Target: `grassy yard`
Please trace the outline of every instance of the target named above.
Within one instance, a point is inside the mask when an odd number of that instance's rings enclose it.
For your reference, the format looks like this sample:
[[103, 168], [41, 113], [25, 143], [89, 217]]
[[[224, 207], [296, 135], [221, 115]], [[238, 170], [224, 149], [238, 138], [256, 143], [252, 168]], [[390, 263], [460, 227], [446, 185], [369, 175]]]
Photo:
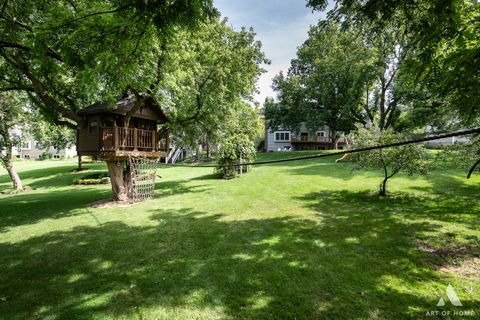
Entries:
[[[160, 167], [155, 199], [124, 207], [94, 208], [91, 203], [111, 196], [109, 186], [71, 186], [72, 180], [95, 170], [107, 170], [103, 164], [86, 165], [92, 170], [71, 174], [75, 161], [16, 162], [20, 175], [32, 191], [14, 195], [0, 195], [0, 318], [5, 319], [261, 319], [368, 319], [436, 318], [426, 316], [427, 310], [450, 311], [450, 316], [437, 318], [457, 318], [453, 312], [474, 310], [480, 316], [480, 176], [467, 180], [461, 170], [437, 169], [427, 177], [398, 176], [392, 179], [390, 189], [393, 194], [387, 199], [380, 199], [375, 193], [380, 182], [380, 172], [352, 172], [350, 163], [333, 164], [334, 158], [259, 166], [239, 179], [228, 181], [218, 179], [209, 168]], [[448, 283], [455, 289], [464, 307], [453, 307], [444, 293]], [[0, 171], [0, 191], [10, 188], [10, 183], [4, 171]], [[293, 153], [259, 154], [259, 160], [289, 156]], [[435, 306], [441, 296], [447, 301], [444, 307]]]

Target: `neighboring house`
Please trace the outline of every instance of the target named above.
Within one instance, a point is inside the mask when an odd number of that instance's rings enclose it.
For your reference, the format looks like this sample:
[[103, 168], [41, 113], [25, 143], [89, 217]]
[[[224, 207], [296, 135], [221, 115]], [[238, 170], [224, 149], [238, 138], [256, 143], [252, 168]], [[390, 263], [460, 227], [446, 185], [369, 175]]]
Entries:
[[[429, 147], [436, 147], [442, 145], [452, 145], [456, 143], [464, 143], [472, 141], [469, 137], [465, 137], [461, 136], [459, 137], [451, 137], [434, 140], [428, 142], [425, 144]], [[432, 133], [436, 132], [434, 128], [430, 126], [427, 126], [427, 131], [431, 133]]]
[[36, 141], [32, 139], [27, 140], [22, 142], [21, 148], [14, 148], [13, 153], [17, 158], [32, 159], [37, 159], [41, 158], [44, 153], [46, 152], [50, 154], [52, 158], [70, 158], [76, 156], [76, 149], [75, 145], [72, 146], [66, 149], [57, 150], [52, 147], [48, 148], [49, 149], [42, 148], [40, 144]]
[[435, 147], [441, 145], [451, 145], [457, 143], [461, 143], [470, 142], [470, 138], [466, 137], [447, 137], [449, 138], [444, 138], [430, 141], [425, 144], [430, 147]]
[[[332, 149], [332, 140], [330, 137], [330, 129], [326, 126], [317, 130], [313, 135], [309, 133], [306, 127], [302, 124], [299, 134], [286, 130], [273, 130], [266, 128], [265, 133], [265, 149], [267, 152], [278, 151], [288, 151], [311, 150], [325, 150]], [[346, 146], [346, 138], [342, 135], [337, 142], [337, 148], [342, 149]]]

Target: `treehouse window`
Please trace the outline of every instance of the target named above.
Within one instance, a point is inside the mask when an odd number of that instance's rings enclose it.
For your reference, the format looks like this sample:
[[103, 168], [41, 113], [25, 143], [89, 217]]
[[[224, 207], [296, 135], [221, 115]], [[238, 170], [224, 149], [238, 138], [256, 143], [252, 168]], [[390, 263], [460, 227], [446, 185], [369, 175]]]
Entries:
[[98, 133], [98, 121], [95, 119], [91, 119], [93, 120], [90, 120], [88, 129], [89, 133]]
[[116, 119], [113, 117], [105, 117], [103, 121], [103, 127], [109, 128], [113, 127], [115, 122], [116, 122]]

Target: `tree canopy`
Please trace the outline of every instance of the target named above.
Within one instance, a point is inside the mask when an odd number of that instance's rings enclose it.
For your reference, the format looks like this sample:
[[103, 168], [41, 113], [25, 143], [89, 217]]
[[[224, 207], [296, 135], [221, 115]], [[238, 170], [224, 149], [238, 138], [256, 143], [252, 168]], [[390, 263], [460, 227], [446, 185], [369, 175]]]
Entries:
[[3, 35], [0, 41], [0, 91], [19, 90], [27, 92], [33, 101], [45, 115], [58, 123], [74, 125], [81, 123], [81, 118], [76, 114], [77, 110], [99, 100], [114, 100], [116, 96], [128, 89], [143, 94], [153, 94], [160, 80], [157, 71], [162, 62], [162, 45], [177, 26], [195, 27], [201, 21], [214, 17], [217, 13], [210, 0], [175, 1], [161, 2], [150, 0], [118, 0], [110, 1], [94, 0], [51, 1], [43, 0], [20, 0], [14, 1], [4, 0], [0, 7], [0, 31]]
[[312, 133], [327, 124], [334, 134], [341, 131], [348, 132], [355, 128], [355, 124], [359, 122], [365, 124], [367, 120], [360, 102], [374, 75], [374, 54], [365, 44], [362, 37], [359, 37], [356, 31], [342, 31], [336, 22], [329, 21], [322, 21], [310, 29], [309, 36], [303, 45], [298, 49], [297, 58], [293, 60], [287, 76], [280, 74], [274, 79], [274, 88], [278, 93], [278, 104], [271, 100], [266, 102], [266, 112], [270, 127], [282, 126], [299, 132], [301, 122], [305, 124]]
[[[409, 56], [407, 65], [410, 74], [415, 76], [415, 81], [420, 83], [435, 100], [444, 102], [433, 106], [441, 108], [447, 105], [447, 109], [456, 111], [456, 115], [463, 120], [466, 125], [475, 122], [480, 114], [480, 97], [479, 93], [480, 73], [480, 3], [472, 0], [410, 0], [390, 1], [370, 0], [366, 1], [350, 0], [339, 0], [329, 14], [330, 18], [342, 22], [344, 26], [353, 25], [371, 25], [379, 31], [383, 30], [386, 26], [392, 26], [401, 32], [405, 40], [405, 47], [415, 53]], [[324, 0], [307, 0], [307, 5], [315, 10], [325, 10], [328, 2]]]
[[[160, 84], [159, 98], [169, 114], [176, 132], [182, 132], [187, 143], [194, 144], [197, 139], [204, 138], [214, 142], [229, 134], [238, 133], [239, 127], [234, 125], [243, 114], [252, 112], [252, 108], [247, 102], [252, 101], [256, 88], [257, 79], [264, 71], [260, 65], [269, 63], [261, 49], [261, 43], [255, 39], [255, 32], [243, 28], [237, 32], [227, 25], [227, 20], [202, 23], [196, 30], [179, 30], [165, 46], [163, 75]], [[245, 127], [252, 126], [253, 122]]]

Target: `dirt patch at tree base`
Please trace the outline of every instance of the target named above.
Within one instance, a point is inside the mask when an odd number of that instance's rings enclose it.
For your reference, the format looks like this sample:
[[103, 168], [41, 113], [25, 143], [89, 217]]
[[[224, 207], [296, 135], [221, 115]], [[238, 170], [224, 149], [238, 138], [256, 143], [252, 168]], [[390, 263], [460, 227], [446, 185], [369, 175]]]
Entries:
[[103, 199], [94, 202], [89, 205], [90, 207], [95, 208], [117, 208], [128, 207], [136, 204], [135, 202], [123, 201], [116, 201], [112, 199]]

